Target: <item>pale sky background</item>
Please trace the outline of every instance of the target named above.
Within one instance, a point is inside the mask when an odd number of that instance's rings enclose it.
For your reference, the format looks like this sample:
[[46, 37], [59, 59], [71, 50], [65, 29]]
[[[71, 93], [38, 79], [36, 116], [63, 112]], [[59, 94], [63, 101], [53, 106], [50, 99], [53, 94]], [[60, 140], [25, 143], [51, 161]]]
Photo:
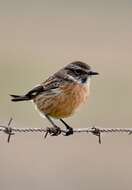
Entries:
[[[2, 0], [0, 2], [0, 84], [1, 88], [0, 109], [0, 123], [7, 123], [11, 115], [14, 119], [13, 126], [20, 127], [46, 127], [50, 124], [38, 114], [33, 108], [32, 103], [12, 103], [8, 94], [12, 93], [17, 94], [22, 94], [71, 61], [80, 60], [89, 64], [94, 70], [99, 72], [100, 76], [93, 78], [91, 88], [91, 95], [88, 104], [71, 118], [66, 120], [72, 127], [87, 127], [95, 125], [103, 127], [132, 127], [132, 105], [131, 101], [132, 93], [132, 31], [132, 1], [128, 0], [124, 0], [86, 1], [82, 0], [74, 1], [61, 1], [57, 0], [51, 1], [40, 0], [36, 1]], [[30, 134], [24, 135], [16, 134], [11, 140], [10, 144], [6, 144], [6, 135], [0, 134], [0, 189], [5, 190], [21, 190], [25, 189], [32, 190], [39, 190], [43, 189], [50, 190], [74, 190], [109, 190], [113, 189], [128, 190], [132, 190], [132, 150], [131, 146], [132, 142], [132, 137], [124, 134], [116, 135], [103, 135], [102, 140], [102, 145], [98, 145], [97, 138], [91, 135], [77, 135], [69, 137], [50, 137], [45, 141], [41, 134], [36, 135]]]

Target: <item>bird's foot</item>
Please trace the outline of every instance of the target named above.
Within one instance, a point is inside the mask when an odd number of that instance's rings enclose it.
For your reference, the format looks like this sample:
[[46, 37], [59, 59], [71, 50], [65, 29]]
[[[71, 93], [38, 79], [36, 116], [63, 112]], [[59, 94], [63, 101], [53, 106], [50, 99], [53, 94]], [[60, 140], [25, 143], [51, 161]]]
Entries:
[[61, 129], [57, 126], [53, 126], [55, 127], [50, 128], [52, 127], [49, 128], [49, 126], [46, 130], [45, 136], [44, 137], [46, 138], [48, 134], [52, 136], [57, 136], [61, 134]]
[[64, 136], [68, 136], [73, 134], [73, 128], [68, 125], [64, 120], [60, 119], [60, 121], [64, 124], [66, 128], [66, 132], [64, 132], [63, 136], [64, 134]]
[[67, 127], [67, 130], [64, 135], [65, 136], [73, 135], [73, 128], [71, 127]]
[[52, 128], [51, 129], [51, 136], [57, 136], [61, 134], [61, 130], [60, 127], [56, 126]]

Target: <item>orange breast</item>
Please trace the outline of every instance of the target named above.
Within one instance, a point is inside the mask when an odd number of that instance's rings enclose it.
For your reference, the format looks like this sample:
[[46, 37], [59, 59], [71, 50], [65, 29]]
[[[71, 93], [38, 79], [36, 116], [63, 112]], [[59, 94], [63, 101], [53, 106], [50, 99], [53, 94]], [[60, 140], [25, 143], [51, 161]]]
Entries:
[[55, 118], [63, 118], [68, 117], [74, 113], [81, 104], [85, 103], [86, 100], [89, 94], [89, 88], [90, 87], [79, 84], [73, 85], [74, 84], [70, 85], [69, 84], [62, 87], [61, 88], [61, 92], [59, 95], [55, 96], [52, 95], [52, 96], [45, 97], [41, 95], [35, 102], [36, 103], [38, 108], [41, 112], [46, 114], [46, 113]]

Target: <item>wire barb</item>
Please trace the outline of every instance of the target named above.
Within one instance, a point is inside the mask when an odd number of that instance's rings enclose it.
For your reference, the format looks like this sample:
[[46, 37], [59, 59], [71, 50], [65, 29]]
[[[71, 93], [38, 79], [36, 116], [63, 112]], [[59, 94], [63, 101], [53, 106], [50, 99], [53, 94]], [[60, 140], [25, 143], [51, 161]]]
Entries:
[[12, 128], [10, 126], [13, 120], [13, 118], [10, 118], [10, 119], [8, 123], [7, 128], [6, 126], [4, 131], [7, 135], [8, 134], [7, 142], [9, 143], [12, 135], [16, 134], [12, 132]]
[[98, 137], [99, 139], [99, 144], [101, 144], [101, 133], [100, 129], [96, 128], [97, 127], [92, 127], [93, 131], [92, 130], [92, 134]]

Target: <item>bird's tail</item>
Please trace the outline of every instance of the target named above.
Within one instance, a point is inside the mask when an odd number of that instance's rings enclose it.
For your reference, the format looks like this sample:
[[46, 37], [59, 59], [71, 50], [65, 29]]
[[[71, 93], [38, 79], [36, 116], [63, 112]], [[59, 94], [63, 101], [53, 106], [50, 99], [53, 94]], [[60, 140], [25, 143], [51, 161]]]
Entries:
[[21, 101], [26, 101], [31, 100], [28, 96], [24, 95], [25, 96], [13, 95], [9, 95], [13, 98], [10, 100], [14, 102]]
[[44, 89], [42, 85], [38, 85], [40, 86], [37, 86], [24, 95], [23, 96], [15, 95], [9, 95], [13, 98], [10, 100], [16, 102], [19, 101], [24, 101], [33, 100], [33, 98], [34, 98], [40, 93], [44, 91]]

